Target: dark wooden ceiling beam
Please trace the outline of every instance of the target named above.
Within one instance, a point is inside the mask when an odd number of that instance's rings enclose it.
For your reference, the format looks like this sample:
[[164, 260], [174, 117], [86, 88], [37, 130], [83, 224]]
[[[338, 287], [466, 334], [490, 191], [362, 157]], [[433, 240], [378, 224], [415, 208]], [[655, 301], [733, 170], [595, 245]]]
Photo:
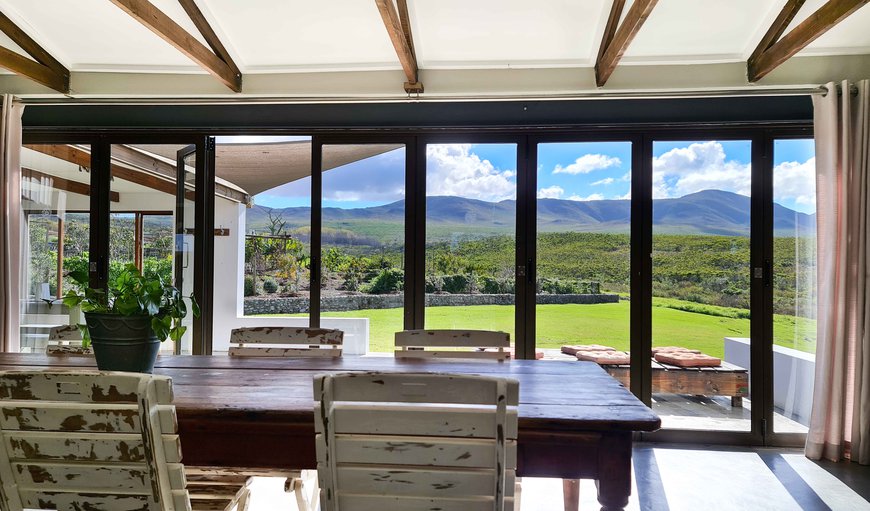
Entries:
[[[235, 92], [241, 92], [242, 75], [231, 59], [225, 62], [224, 58], [229, 58], [228, 53], [223, 57], [217, 55], [147, 0], [110, 0], [116, 5], [147, 28], [160, 37], [221, 81], [225, 85]], [[208, 31], [210, 35], [202, 34], [214, 49], [214, 41], [209, 41], [209, 37], [217, 38], [209, 26]], [[194, 20], [198, 28], [201, 24], [208, 25], [203, 17], [199, 20]], [[188, 8], [183, 1], [182, 6]]]
[[65, 94], [69, 93], [70, 71], [46, 51], [39, 44], [23, 31], [4, 14], [0, 11], [0, 29], [16, 44], [33, 58], [32, 60], [6, 48], [0, 47], [0, 67], [31, 79], [45, 86]]
[[613, 4], [595, 67], [596, 83], [599, 88], [605, 84], [615, 69], [618, 63], [646, 20], [650, 15], [658, 0], [635, 0], [621, 24], [619, 22], [624, 2], [623, 0], [615, 0]]
[[751, 66], [756, 62], [760, 55], [769, 49], [773, 44], [777, 42], [805, 2], [805, 0], [788, 0], [777, 17], [769, 28], [748, 60], [748, 64]]
[[833, 27], [870, 1], [870, 0], [830, 0], [784, 36], [783, 33], [803, 3], [789, 0], [748, 61], [747, 66], [747, 75], [750, 82], [758, 81]]
[[[22, 177], [26, 178], [52, 188], [69, 192], [85, 196], [90, 196], [90, 185], [61, 177], [48, 174], [26, 167], [22, 167]], [[114, 191], [110, 191], [110, 201], [115, 202], [120, 202], [120, 194]]]
[[408, 81], [404, 85], [405, 91], [409, 93], [418, 93], [423, 92], [423, 84], [418, 81], [418, 67], [413, 45], [413, 41], [408, 14], [407, 4], [405, 0], [399, 0], [399, 11], [392, 0], [375, 0], [386, 29]]
[[625, 0], [613, 0], [610, 13], [606, 24], [596, 61], [597, 64], [602, 61], [604, 53], [611, 43], [619, 26], [619, 22], [625, 5]]
[[194, 0], [179, 0], [179, 2], [213, 51], [230, 69], [234, 75], [239, 77], [239, 86], [241, 79], [241, 72], [219, 38], [205, 18], [201, 11]]

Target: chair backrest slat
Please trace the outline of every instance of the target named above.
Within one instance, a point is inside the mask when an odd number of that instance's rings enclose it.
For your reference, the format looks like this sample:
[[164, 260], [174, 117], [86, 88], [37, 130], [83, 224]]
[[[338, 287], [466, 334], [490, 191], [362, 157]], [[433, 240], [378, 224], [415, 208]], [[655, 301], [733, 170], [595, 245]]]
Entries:
[[287, 327], [247, 327], [234, 329], [231, 331], [229, 356], [274, 357], [338, 357], [342, 355], [343, 331], [334, 329]]
[[510, 354], [506, 349], [510, 347], [510, 335], [505, 332], [478, 330], [444, 330], [431, 329], [427, 330], [406, 330], [395, 333], [396, 358], [468, 358], [498, 360], [506, 360], [510, 359]]
[[46, 355], [72, 355], [93, 356], [93, 351], [91, 347], [84, 347], [80, 330], [76, 325], [63, 325], [50, 328], [48, 342], [46, 346]]
[[325, 511], [339, 511], [386, 509], [431, 509], [434, 504], [440, 509], [487, 510], [512, 509], [516, 466], [517, 408], [520, 388], [515, 380], [446, 374], [349, 373], [317, 376], [314, 383], [316, 444], [322, 503]]
[[0, 376], [0, 496], [4, 508], [15, 511], [26, 508], [71, 510], [76, 509], [151, 510], [188, 511], [190, 507], [180, 449], [170, 380], [166, 377], [130, 373], [1, 371]]
[[77, 325], [63, 325], [52, 327], [49, 331], [49, 336], [48, 338], [49, 342], [68, 341], [82, 341], [81, 331], [79, 329]]

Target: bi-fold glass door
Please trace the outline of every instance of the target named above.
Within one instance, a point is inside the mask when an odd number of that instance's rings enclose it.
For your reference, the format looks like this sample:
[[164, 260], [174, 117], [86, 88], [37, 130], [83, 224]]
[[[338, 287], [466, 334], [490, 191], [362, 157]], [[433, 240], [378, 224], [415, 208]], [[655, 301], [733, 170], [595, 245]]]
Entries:
[[414, 201], [408, 197], [409, 183], [407, 173], [415, 154], [413, 144], [403, 137], [312, 137], [311, 218], [310, 243], [306, 249], [310, 255], [311, 283], [309, 295], [309, 320], [311, 325], [342, 329], [345, 333], [344, 353], [352, 355], [392, 351], [394, 332], [413, 326], [408, 313], [414, 282], [407, 278], [414, 263], [406, 251], [409, 235], [414, 236], [406, 220], [414, 207]]
[[610, 138], [555, 136], [540, 136], [530, 142], [530, 168], [535, 169], [533, 232], [528, 234], [535, 272], [534, 311], [525, 317], [534, 327], [533, 345], [547, 354], [580, 350], [578, 358], [595, 361], [662, 416], [663, 431], [652, 436], [661, 439], [727, 441], [755, 443], [763, 442], [766, 373], [760, 360], [766, 342], [763, 332], [772, 319], [751, 311], [762, 311], [767, 273], [762, 242], [765, 238], [764, 185], [760, 132], [748, 132], [742, 137], [724, 132], [698, 138], [698, 132], [681, 134], [663, 132], [658, 136], [623, 135]]
[[[517, 358], [571, 358], [561, 352], [584, 345], [584, 359], [596, 361], [663, 417], [662, 439], [761, 443], [773, 433], [801, 433], [810, 385], [801, 374], [810, 374], [814, 341], [815, 257], [811, 138], [772, 139], [764, 130], [714, 131], [607, 136], [474, 136], [421, 135], [412, 139], [321, 139], [316, 141], [314, 161], [320, 176], [312, 185], [313, 209], [312, 255], [321, 285], [312, 287], [318, 322], [351, 318], [366, 319], [369, 351], [392, 351], [392, 333], [403, 328], [491, 329], [511, 332]], [[787, 367], [780, 360], [788, 350], [799, 351]]]
[[[27, 136], [22, 150], [21, 217], [22, 236], [20, 296], [24, 305], [21, 317], [21, 350], [43, 351], [54, 327], [84, 322], [79, 311], [67, 309], [60, 300], [73, 284], [68, 274], [81, 269], [88, 273], [91, 287], [105, 288], [126, 265], [175, 285], [187, 296], [196, 294], [198, 303], [208, 312], [211, 298], [205, 291], [206, 252], [195, 248], [210, 233], [204, 229], [209, 205], [197, 197], [197, 189], [210, 182], [205, 158], [197, 163], [196, 155], [208, 155], [205, 138], [198, 145], [128, 141], [115, 143], [84, 137], [57, 142], [47, 137]], [[190, 313], [185, 321], [187, 331], [178, 346], [167, 340], [162, 350], [179, 353], [201, 353], [209, 334]]]

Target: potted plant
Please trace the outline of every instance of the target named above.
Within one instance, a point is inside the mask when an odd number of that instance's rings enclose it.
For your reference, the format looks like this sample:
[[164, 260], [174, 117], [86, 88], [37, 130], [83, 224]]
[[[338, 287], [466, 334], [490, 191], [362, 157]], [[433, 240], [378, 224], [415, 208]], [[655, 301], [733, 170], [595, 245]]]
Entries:
[[[143, 276], [135, 265], [127, 264], [110, 281], [107, 289], [94, 289], [89, 286], [88, 272], [83, 269], [68, 273], [75, 286], [63, 298], [63, 303], [69, 307], [80, 306], [84, 313], [86, 325], [78, 325], [82, 333], [83, 345], [92, 345], [99, 370], [143, 372], [152, 373], [161, 342], [169, 338], [176, 342], [180, 341], [187, 328], [182, 325], [182, 319], [187, 316], [188, 308], [179, 290], [158, 276]], [[190, 299], [193, 316], [199, 316], [198, 306], [191, 295]]]

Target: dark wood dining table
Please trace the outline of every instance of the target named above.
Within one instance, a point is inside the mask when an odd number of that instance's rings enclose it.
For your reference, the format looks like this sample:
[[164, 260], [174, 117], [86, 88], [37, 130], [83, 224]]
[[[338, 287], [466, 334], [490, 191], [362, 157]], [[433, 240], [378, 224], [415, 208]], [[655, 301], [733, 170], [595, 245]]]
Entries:
[[[514, 378], [520, 382], [518, 453], [517, 476], [596, 480], [599, 499], [604, 509], [620, 509], [627, 505], [631, 487], [632, 433], [654, 431], [660, 427], [660, 418], [594, 362], [517, 360], [505, 362], [458, 360], [405, 360], [381, 356], [289, 359], [212, 356], [159, 356], [154, 372], [172, 377], [184, 463], [192, 465], [280, 469], [316, 468], [312, 381], [315, 374], [350, 371], [433, 372], [488, 375]], [[92, 357], [0, 353], [0, 369], [95, 368]]]

